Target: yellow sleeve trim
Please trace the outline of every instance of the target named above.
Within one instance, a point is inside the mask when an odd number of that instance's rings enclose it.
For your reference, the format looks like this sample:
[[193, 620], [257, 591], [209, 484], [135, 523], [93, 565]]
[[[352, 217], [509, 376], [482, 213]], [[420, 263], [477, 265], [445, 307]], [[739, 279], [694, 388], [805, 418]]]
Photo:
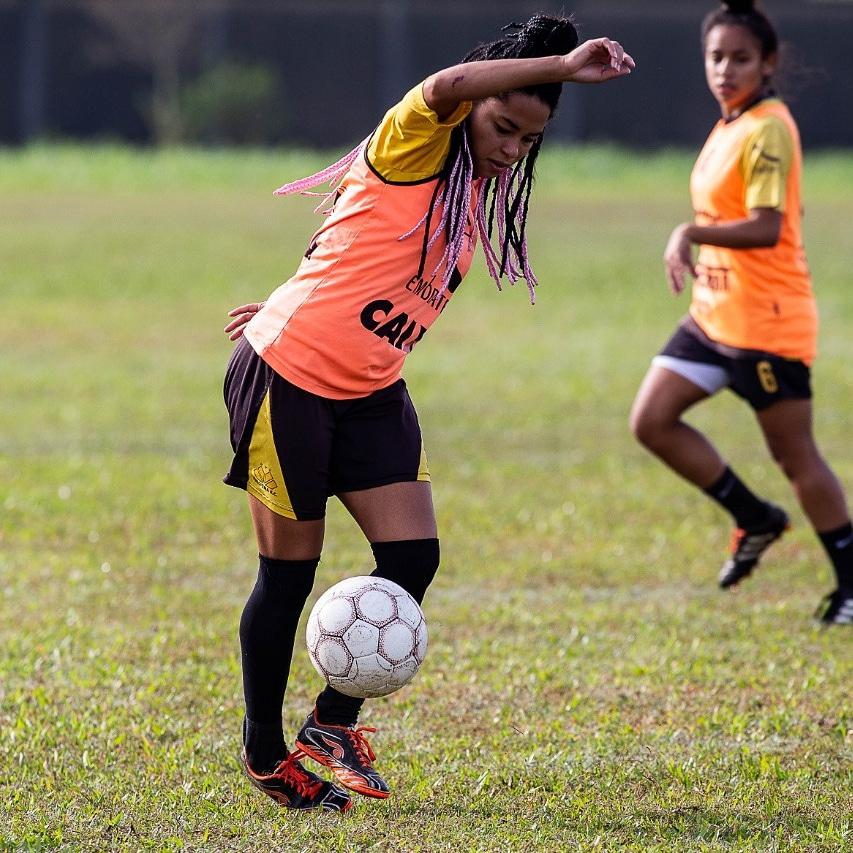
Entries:
[[412, 183], [433, 177], [439, 173], [449, 152], [451, 131], [468, 116], [472, 108], [471, 102], [462, 102], [448, 118], [442, 121], [427, 105], [423, 96], [423, 84], [421, 83], [406, 94], [399, 104], [389, 110], [373, 135], [367, 149], [367, 159], [374, 170], [384, 179], [391, 182]]
[[790, 132], [784, 121], [774, 116], [768, 116], [760, 121], [747, 138], [741, 161], [741, 167], [745, 185], [745, 205], [747, 209], [772, 208], [784, 214], [787, 192], [787, 181], [794, 155], [794, 143]]

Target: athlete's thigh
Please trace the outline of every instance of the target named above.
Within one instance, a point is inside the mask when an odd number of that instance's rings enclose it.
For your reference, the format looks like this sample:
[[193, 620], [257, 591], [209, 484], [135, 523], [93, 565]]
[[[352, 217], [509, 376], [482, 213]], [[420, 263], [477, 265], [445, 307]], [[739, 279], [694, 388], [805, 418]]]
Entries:
[[790, 459], [796, 456], [809, 455], [816, 451], [812, 429], [812, 401], [808, 399], [786, 399], [776, 402], [768, 407], [756, 412], [756, 417], [772, 455], [778, 459]]
[[323, 546], [325, 519], [302, 521], [286, 517], [274, 511], [249, 493], [248, 499], [250, 511], [260, 554], [276, 560], [309, 560], [319, 556]]
[[700, 340], [682, 322], [654, 359], [636, 395], [631, 412], [631, 420], [634, 427], [653, 427], [659, 425], [670, 425], [679, 419], [682, 413], [698, 402], [716, 393], [729, 383], [730, 377], [726, 359]]
[[647, 420], [664, 423], [676, 420], [690, 407], [710, 396], [709, 392], [694, 382], [669, 368], [653, 364], [646, 374], [638, 390], [632, 408], [632, 421]]
[[339, 498], [358, 524], [370, 542], [396, 541], [437, 538], [437, 528], [430, 483], [422, 480], [396, 483], [362, 490], [340, 493]]

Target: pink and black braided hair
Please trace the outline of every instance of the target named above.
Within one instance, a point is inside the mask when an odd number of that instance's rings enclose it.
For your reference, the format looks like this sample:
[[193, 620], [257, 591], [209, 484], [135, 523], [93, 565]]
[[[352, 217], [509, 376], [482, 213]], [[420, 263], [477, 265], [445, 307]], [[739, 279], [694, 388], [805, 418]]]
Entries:
[[[541, 146], [541, 137], [512, 169], [484, 182], [479, 195], [476, 223], [485, 254], [488, 271], [500, 290], [504, 274], [513, 284], [522, 277], [527, 281], [531, 302], [535, 301], [536, 278], [529, 264], [526, 234], [526, 223], [534, 177], [534, 168]], [[464, 244], [473, 178], [473, 169], [468, 124], [467, 120], [452, 131], [450, 149], [429, 207], [417, 224], [398, 239], [407, 239], [422, 229], [422, 247], [418, 276], [424, 276], [427, 253], [444, 233], [447, 247], [434, 270], [428, 271], [431, 278], [444, 265], [441, 291], [448, 287]], [[488, 60], [541, 57], [566, 54], [578, 45], [578, 34], [572, 20], [539, 14], [524, 24], [513, 23], [503, 28], [504, 35], [498, 40], [478, 46], [463, 58], [462, 63]], [[318, 173], [280, 188], [275, 194], [300, 193], [322, 197], [318, 211], [335, 202], [337, 185], [366, 146], [367, 139], [340, 160]], [[518, 91], [538, 97], [549, 107], [552, 117], [557, 107], [562, 89], [561, 83], [547, 83], [522, 88]], [[306, 193], [307, 189], [330, 181], [329, 193]], [[430, 230], [437, 210], [441, 218], [435, 230]], [[491, 244], [496, 221], [498, 250]]]

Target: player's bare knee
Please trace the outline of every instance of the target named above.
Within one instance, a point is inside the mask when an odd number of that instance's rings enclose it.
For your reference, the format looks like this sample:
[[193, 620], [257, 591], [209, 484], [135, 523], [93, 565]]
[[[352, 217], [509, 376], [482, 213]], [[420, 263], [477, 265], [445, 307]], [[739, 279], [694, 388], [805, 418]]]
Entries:
[[632, 410], [629, 421], [631, 431], [636, 440], [642, 445], [651, 450], [665, 443], [666, 425], [658, 415], [648, 408], [639, 407]]
[[789, 480], [794, 481], [811, 471], [815, 470], [821, 466], [822, 460], [817, 448], [811, 440], [793, 440], [789, 437], [777, 438], [771, 435], [767, 437], [767, 447], [772, 458]]

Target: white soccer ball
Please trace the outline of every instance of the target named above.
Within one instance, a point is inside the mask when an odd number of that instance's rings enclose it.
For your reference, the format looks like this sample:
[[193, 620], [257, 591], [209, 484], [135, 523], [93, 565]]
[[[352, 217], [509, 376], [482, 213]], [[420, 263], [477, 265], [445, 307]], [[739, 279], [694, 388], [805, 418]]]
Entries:
[[401, 688], [413, 678], [426, 654], [428, 641], [427, 627], [422, 610], [410, 594], [397, 584], [383, 578], [371, 576], [357, 576], [345, 580], [333, 586], [318, 599], [309, 616], [306, 637], [309, 655], [317, 671], [338, 691], [352, 697], [367, 698], [387, 695]]

